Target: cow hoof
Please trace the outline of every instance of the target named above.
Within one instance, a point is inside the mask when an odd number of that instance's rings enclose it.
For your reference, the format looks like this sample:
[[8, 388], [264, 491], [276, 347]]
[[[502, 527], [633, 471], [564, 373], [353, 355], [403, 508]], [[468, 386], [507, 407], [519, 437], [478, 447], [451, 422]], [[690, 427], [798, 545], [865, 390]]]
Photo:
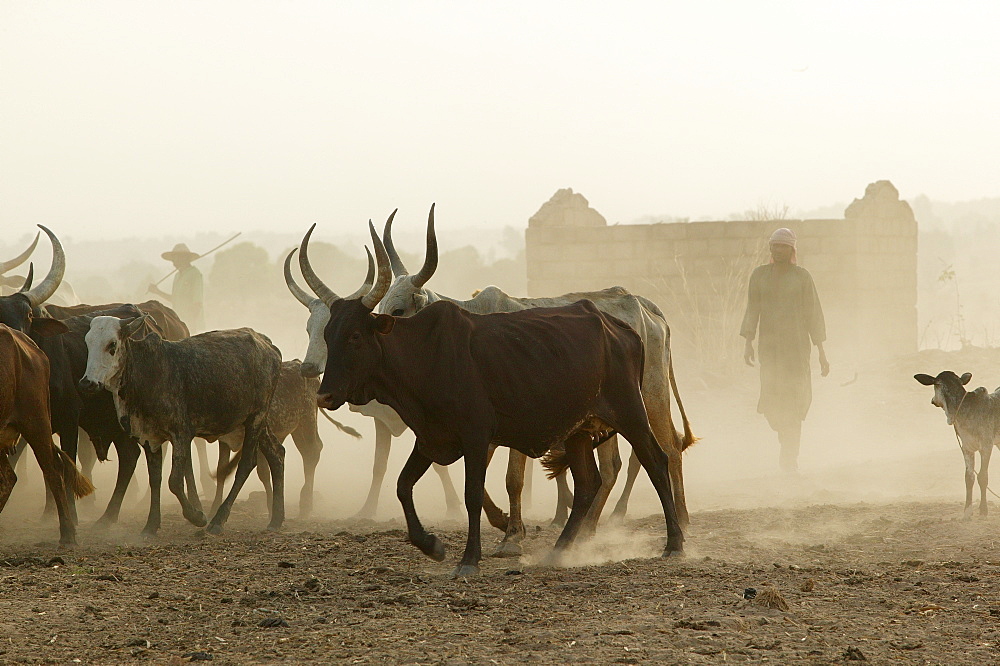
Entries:
[[523, 548], [519, 543], [503, 540], [499, 544], [491, 556], [497, 558], [520, 557], [523, 553]]
[[158, 528], [146, 527], [141, 531], [139, 535], [141, 539], [146, 540], [151, 540], [156, 538], [158, 532]]
[[419, 549], [426, 555], [432, 559], [439, 562], [443, 561], [445, 557], [445, 547], [442, 541], [432, 534], [428, 534], [422, 544], [417, 544]]
[[107, 532], [116, 521], [111, 519], [105, 518], [101, 518], [96, 521], [91, 528], [94, 532], [103, 533]]
[[684, 551], [680, 549], [672, 550], [665, 548], [661, 556], [663, 559], [670, 558], [681, 558], [685, 557]]
[[475, 565], [460, 565], [455, 568], [451, 575], [451, 579], [455, 579], [478, 575], [480, 572], [480, 568]]
[[221, 534], [223, 529], [221, 524], [212, 523], [208, 525], [205, 529], [206, 532], [213, 535], [217, 535]]
[[278, 523], [276, 524], [269, 524], [266, 529], [266, 531], [271, 532], [278, 532], [281, 530], [282, 526], [283, 523]]
[[566, 523], [566, 519], [562, 518], [554, 518], [549, 525], [550, 528], [554, 528], [561, 529], [565, 527]]

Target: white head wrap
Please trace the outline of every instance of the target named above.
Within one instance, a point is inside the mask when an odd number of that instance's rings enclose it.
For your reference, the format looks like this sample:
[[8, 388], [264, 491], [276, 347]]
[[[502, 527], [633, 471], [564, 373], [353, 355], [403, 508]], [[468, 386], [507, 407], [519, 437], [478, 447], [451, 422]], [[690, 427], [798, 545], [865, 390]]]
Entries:
[[793, 231], [787, 228], [778, 228], [770, 237], [769, 242], [773, 244], [775, 243], [789, 245], [794, 249], [796, 246], [796, 237]]

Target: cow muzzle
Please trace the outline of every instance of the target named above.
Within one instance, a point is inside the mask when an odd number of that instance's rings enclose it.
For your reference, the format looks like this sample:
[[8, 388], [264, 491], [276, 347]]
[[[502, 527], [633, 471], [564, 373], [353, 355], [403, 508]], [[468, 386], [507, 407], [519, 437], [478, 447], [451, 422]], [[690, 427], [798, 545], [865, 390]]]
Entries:
[[337, 409], [345, 403], [345, 400], [336, 400], [331, 393], [321, 393], [317, 395], [317, 403], [318, 407], [331, 411]]
[[97, 392], [100, 388], [100, 384], [91, 380], [86, 377], [83, 377], [78, 384], [78, 387], [80, 391], [87, 394], [91, 394]]

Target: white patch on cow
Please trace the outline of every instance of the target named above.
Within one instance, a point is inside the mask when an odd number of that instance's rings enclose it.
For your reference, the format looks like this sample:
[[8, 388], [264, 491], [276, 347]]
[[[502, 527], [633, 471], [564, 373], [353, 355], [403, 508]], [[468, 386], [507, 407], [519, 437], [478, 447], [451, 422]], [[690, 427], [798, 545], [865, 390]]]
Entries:
[[331, 316], [330, 308], [321, 301], [317, 299], [310, 303], [309, 307], [310, 313], [306, 326], [309, 342], [303, 362], [304, 366], [311, 366], [320, 372], [324, 371], [327, 360], [327, 346], [324, 336], [324, 332]]
[[109, 316], [100, 316], [93, 318], [90, 329], [85, 336], [88, 352], [87, 365], [84, 379], [88, 380], [113, 393], [116, 392], [118, 379], [122, 368], [123, 355], [119, 348], [120, 340], [121, 322], [118, 318]]

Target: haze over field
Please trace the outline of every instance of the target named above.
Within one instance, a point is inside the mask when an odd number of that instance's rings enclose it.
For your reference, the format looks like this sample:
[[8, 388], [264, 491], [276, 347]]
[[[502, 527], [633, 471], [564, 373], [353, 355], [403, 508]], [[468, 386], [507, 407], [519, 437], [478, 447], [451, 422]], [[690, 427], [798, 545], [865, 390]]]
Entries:
[[958, 201], [996, 195], [1000, 134], [995, 118], [1000, 57], [994, 34], [1000, 7], [977, 2], [705, 3], [643, 3], [622, 7], [598, 3], [427, 3], [107, 2], [7, 2], [0, 5], [0, 147], [0, 225], [20, 236], [39, 221], [71, 236], [92, 238], [289, 229], [320, 221], [328, 233], [347, 232], [397, 206], [417, 218], [436, 200], [441, 230], [521, 225], [560, 186], [582, 191], [611, 222], [629, 222], [651, 215], [719, 219], [765, 202], [804, 211], [859, 195], [866, 182], [887, 177], [908, 197], [923, 193], [937, 201]]
[[[641, 3], [622, 8], [600, 3], [423, 3], [97, 2], [0, 3], [0, 260], [23, 250], [39, 222], [56, 230], [68, 249], [68, 277], [85, 301], [144, 299], [144, 286], [171, 269], [158, 255], [180, 241], [202, 252], [240, 230], [249, 246], [231, 246], [204, 262], [209, 326], [255, 326], [272, 337], [288, 359], [305, 353], [305, 311], [285, 290], [278, 263], [310, 224], [317, 221], [316, 262], [335, 290], [351, 292], [362, 278], [366, 220], [381, 222], [397, 206], [397, 243], [411, 269], [423, 260], [423, 220], [435, 201], [443, 261], [431, 287], [458, 298], [492, 282], [519, 296], [526, 290], [522, 234], [529, 218], [558, 188], [573, 187], [612, 223], [737, 218], [749, 210], [785, 211], [789, 216], [834, 218], [873, 181], [888, 178], [914, 207], [920, 227], [921, 345], [948, 347], [965, 337], [977, 344], [997, 343], [994, 247], [1000, 247], [998, 189], [1000, 58], [994, 35], [1000, 8], [980, 3]], [[816, 405], [806, 425], [802, 459], [807, 481], [786, 491], [773, 480], [777, 445], [756, 411], [756, 370], [734, 367], [725, 387], [681, 357], [677, 372], [700, 443], [685, 458], [693, 510], [785, 500], [834, 501], [920, 496], [959, 500], [961, 469], [942, 416], [908, 375], [936, 367], [850, 368], [835, 357], [829, 380], [815, 379]], [[329, 481], [324, 510], [340, 518], [360, 507], [372, 453], [370, 420], [345, 415], [367, 438], [358, 444], [321, 425], [329, 445], [320, 469]], [[552, 486], [536, 478], [535, 519], [549, 514]], [[1000, 365], [982, 364], [973, 383], [998, 384]], [[654, 511], [652, 491], [644, 481], [638, 489], [638, 511]], [[394, 477], [412, 438], [394, 450], [388, 478]], [[884, 465], [896, 475], [885, 484], [862, 473]], [[299, 462], [290, 445], [289, 489], [298, 487]], [[420, 484], [430, 506], [441, 504], [434, 480]], [[49, 248], [43, 240], [34, 258], [36, 273], [48, 264]], [[398, 516], [398, 505], [387, 490], [380, 516]], [[490, 490], [502, 497], [502, 472], [491, 471]], [[98, 471], [104, 493], [114, 466]], [[937, 475], [929, 485], [917, 482], [928, 468]], [[890, 466], [902, 456], [913, 468]]]

